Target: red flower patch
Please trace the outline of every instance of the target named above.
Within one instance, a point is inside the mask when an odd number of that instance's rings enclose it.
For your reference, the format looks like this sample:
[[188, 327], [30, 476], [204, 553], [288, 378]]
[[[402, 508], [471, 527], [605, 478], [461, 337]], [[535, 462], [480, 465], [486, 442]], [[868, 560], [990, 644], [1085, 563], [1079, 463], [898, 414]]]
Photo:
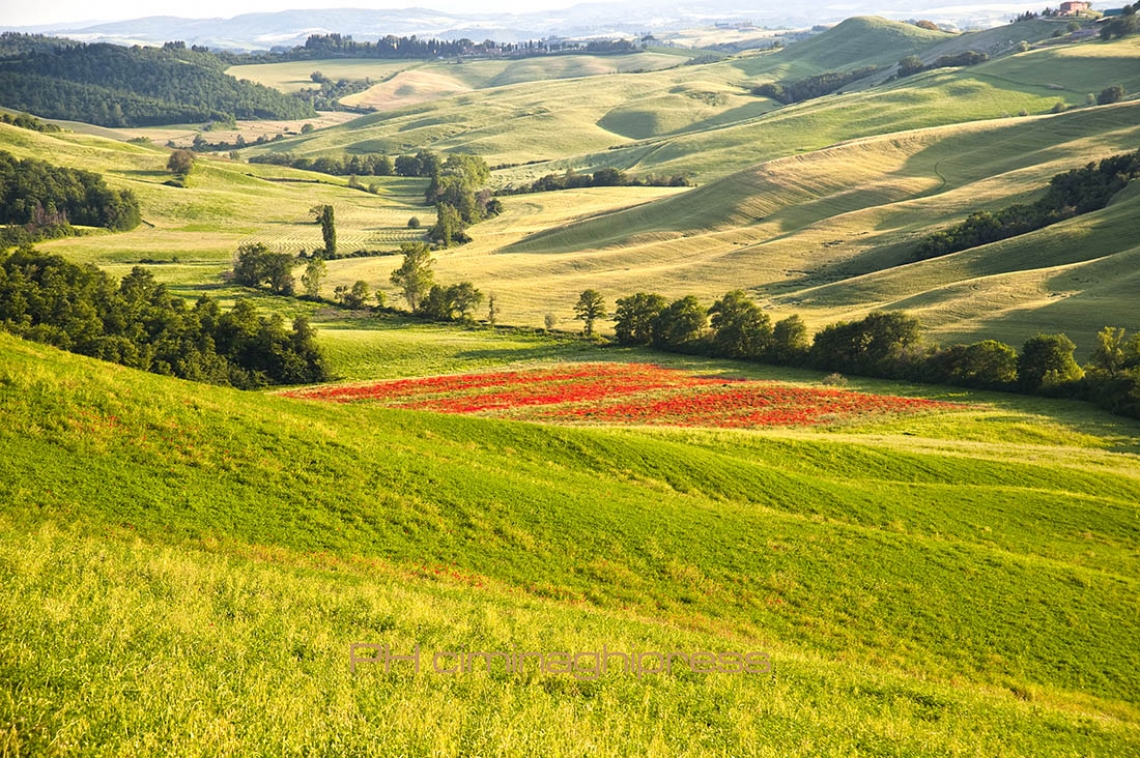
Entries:
[[797, 386], [775, 382], [738, 380], [696, 375], [648, 364], [570, 364], [547, 368], [390, 381], [354, 386], [329, 387], [285, 393], [294, 397], [342, 402], [373, 401], [392, 407], [460, 414], [472, 414], [561, 423], [598, 423], [742, 428], [762, 426], [800, 426], [850, 420], [873, 415], [893, 415], [958, 408], [962, 406], [930, 400]]

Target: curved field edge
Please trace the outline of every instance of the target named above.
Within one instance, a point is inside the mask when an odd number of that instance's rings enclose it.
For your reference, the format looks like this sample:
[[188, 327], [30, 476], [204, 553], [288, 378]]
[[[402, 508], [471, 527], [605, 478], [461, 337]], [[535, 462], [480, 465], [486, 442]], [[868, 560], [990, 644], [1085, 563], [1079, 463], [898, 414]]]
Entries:
[[715, 629], [833, 661], [859, 660], [893, 673], [946, 684], [1022, 689], [1065, 702], [1101, 702], [1096, 711], [1121, 707], [1131, 715], [1140, 669], [1132, 605], [1137, 591], [1136, 514], [1140, 491], [1135, 455], [1052, 445], [1052, 453], [994, 441], [1004, 461], [940, 451], [936, 442], [910, 451], [911, 438], [684, 432], [676, 433], [575, 429], [359, 407], [335, 407], [201, 386], [134, 372], [0, 336], [5, 357], [0, 376], [1, 500], [22, 532], [53, 522], [84, 532], [128, 528], [148, 542], [178, 546], [209, 541], [297, 553], [323, 552], [339, 560], [381, 560], [398, 566], [437, 565], [525, 594], [606, 612], [626, 611], [688, 629]]

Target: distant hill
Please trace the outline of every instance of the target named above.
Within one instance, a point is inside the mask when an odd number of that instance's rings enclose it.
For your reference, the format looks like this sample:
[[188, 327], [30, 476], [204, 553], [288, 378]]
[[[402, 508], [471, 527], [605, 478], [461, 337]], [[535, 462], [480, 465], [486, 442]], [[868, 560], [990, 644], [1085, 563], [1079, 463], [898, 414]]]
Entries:
[[878, 63], [893, 62], [906, 55], [917, 54], [934, 45], [953, 39], [958, 35], [924, 29], [917, 26], [876, 17], [857, 17], [846, 20], [825, 32], [789, 46], [779, 54], [782, 59], [811, 63], [822, 69], [843, 68]]
[[224, 73], [224, 64], [212, 54], [173, 43], [162, 48], [122, 47], [106, 44], [87, 44], [39, 36], [0, 34], [0, 96], [0, 105], [49, 118], [82, 121], [106, 127], [140, 126], [236, 119], [300, 119], [316, 115], [308, 103], [257, 84], [242, 82]]
[[[510, 13], [481, 12], [476, 8], [463, 12], [445, 12], [422, 7], [375, 9], [352, 8], [283, 10], [270, 13], [247, 13], [228, 18], [190, 18], [159, 16], [95, 23], [54, 24], [20, 29], [42, 33], [62, 34], [89, 42], [160, 45], [166, 41], [179, 40], [216, 49], [261, 50], [302, 44], [311, 33], [353, 34], [357, 40], [372, 40], [390, 34], [455, 40], [466, 38], [477, 41], [519, 42], [553, 37], [577, 39], [593, 37], [639, 36], [647, 32], [659, 35], [722, 25], [727, 28], [805, 29], [813, 25], [839, 22], [850, 16], [874, 13], [896, 19], [923, 18], [964, 28], [986, 28], [1005, 23], [1013, 13], [1005, 6], [961, 5], [942, 0], [879, 0], [875, 3], [807, 7], [770, 0], [699, 0], [695, 2], [659, 2], [651, 0], [630, 0], [620, 3], [585, 3], [561, 9]], [[100, 9], [99, 14], [111, 15], [115, 11]], [[188, 15], [195, 13], [189, 6], [183, 12]]]

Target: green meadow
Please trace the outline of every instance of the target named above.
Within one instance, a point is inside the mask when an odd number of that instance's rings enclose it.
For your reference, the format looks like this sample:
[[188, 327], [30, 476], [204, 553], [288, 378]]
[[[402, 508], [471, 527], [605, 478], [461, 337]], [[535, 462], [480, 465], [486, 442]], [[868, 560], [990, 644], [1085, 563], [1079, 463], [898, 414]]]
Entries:
[[[748, 430], [543, 424], [309, 400], [186, 383], [0, 335], [0, 755], [691, 756], [1122, 756], [1140, 753], [1140, 422], [1071, 401], [846, 376], [848, 389], [952, 403], [915, 415]], [[376, 82], [352, 102], [378, 111], [238, 153], [201, 154], [185, 188], [166, 185], [168, 149], [123, 141], [134, 132], [80, 129], [45, 135], [0, 123], [0, 151], [96, 172], [139, 197], [144, 223], [128, 233], [93, 230], [36, 246], [120, 276], [141, 265], [183, 298], [251, 299], [263, 313], [310, 317], [335, 381], [352, 383], [586, 362], [649, 362], [706, 376], [819, 386], [833, 382], [820, 372], [633, 349], [582, 338], [572, 307], [583, 289], [599, 289], [608, 304], [637, 291], [698, 296], [704, 305], [739, 287], [776, 320], [797, 312], [811, 328], [896, 307], [919, 317], [930, 341], [1023, 340], [1039, 332], [1067, 332], [1084, 362], [1105, 324], [1137, 330], [1140, 187], [1130, 185], [1105, 208], [1021, 236], [918, 263], [912, 257], [918, 240], [980, 211], [1038, 199], [1054, 175], [1140, 146], [1140, 43], [1053, 40], [1066, 23], [1041, 20], [960, 36], [864, 17], [781, 50], [704, 57], [653, 50], [630, 56], [570, 55], [512, 61], [311, 61], [231, 68], [232, 74], [292, 92], [311, 84], [310, 73]], [[409, 317], [391, 278], [399, 247], [436, 221], [421, 178], [362, 177], [366, 192], [342, 177], [247, 162], [252, 155], [404, 154], [421, 150], [477, 153], [494, 166], [494, 189], [573, 169], [689, 176], [695, 187], [599, 187], [501, 197], [504, 213], [470, 228], [470, 244], [434, 252], [437, 283], [470, 282], [497, 301], [499, 326], [439, 324]], [[240, 244], [299, 254], [323, 244], [311, 208], [333, 205], [340, 251], [375, 254], [329, 261], [322, 296], [363, 279], [390, 307], [366, 312], [239, 288], [228, 276]], [[678, 659], [668, 673], [590, 669], [601, 649], [631, 654], [766, 653], [763, 671], [704, 673]], [[750, 93], [752, 86], [871, 65], [884, 69], [840, 93], [786, 107]], [[583, 652], [570, 671], [478, 661], [471, 672], [437, 673], [432, 656], [438, 652]], [[886, 81], [900, 57], [934, 58], [967, 50], [987, 51], [991, 61]], [[421, 647], [421, 668], [349, 662], [352, 643], [388, 644], [396, 655]], [[1115, 83], [1131, 94], [1115, 105], [1086, 106], [1087, 96]]]
[[[386, 755], [462, 751], [626, 754], [633, 734], [648, 754], [849, 754], [853, 751], [938, 754], [1123, 754], [1136, 747], [1135, 552], [1140, 426], [1072, 404], [892, 386], [968, 405], [945, 415], [862, 426], [762, 432], [564, 428], [319, 403], [201, 386], [144, 374], [2, 337], [0, 495], [7, 504], [0, 541], [5, 578], [3, 680], [20, 684], [2, 703], [9, 753], [145, 754], [160, 746], [186, 755], [329, 752]], [[429, 650], [766, 651], [773, 665], [767, 674], [608, 674], [592, 681], [561, 673], [480, 671], [455, 676], [347, 665], [353, 641]], [[574, 348], [488, 338], [482, 346], [504, 361], [582, 359]], [[384, 357], [396, 371], [423, 371], [422, 358]], [[420, 351], [439, 351], [440, 336], [423, 328]]]

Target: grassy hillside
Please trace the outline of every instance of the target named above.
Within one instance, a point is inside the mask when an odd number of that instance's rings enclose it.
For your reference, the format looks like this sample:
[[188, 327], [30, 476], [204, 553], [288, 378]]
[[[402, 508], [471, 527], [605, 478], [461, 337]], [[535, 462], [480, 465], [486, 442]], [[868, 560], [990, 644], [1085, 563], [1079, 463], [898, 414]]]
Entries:
[[[476, 243], [440, 257], [439, 272], [447, 281], [468, 278], [497, 294], [506, 315], [537, 325], [548, 310], [568, 321], [578, 292], [596, 287], [610, 300], [640, 290], [655, 290], [672, 297], [695, 293], [707, 303], [732, 288], [745, 287], [778, 317], [797, 311], [814, 324], [861, 316], [876, 308], [902, 307], [915, 311], [940, 340], [993, 337], [1019, 344], [1038, 330], [1065, 331], [1090, 351], [1095, 333], [1106, 324], [1140, 327], [1126, 294], [1133, 274], [1128, 263], [1136, 245], [1125, 218], [1136, 211], [1137, 194], [1131, 189], [1107, 209], [1015, 239], [931, 261], [909, 263], [919, 237], [963, 219], [969, 212], [1035, 199], [1053, 175], [1112, 154], [1133, 150], [1140, 135], [1135, 102], [1029, 119], [1007, 119], [872, 138], [762, 164], [678, 195], [617, 212], [603, 212], [533, 233], [531, 223], [555, 218], [528, 209], [563, 198], [592, 197], [598, 189], [505, 198], [505, 215], [478, 228]], [[375, 268], [365, 278], [378, 279], [387, 274]], [[354, 267], [343, 282], [369, 269]]]
[[[299, 401], [202, 387], [102, 364], [0, 336], [2, 566], [7, 587], [0, 613], [19, 633], [5, 636], [3, 721], [7, 746], [143, 752], [147, 744], [179, 744], [181, 753], [324, 749], [379, 754], [476, 744], [507, 753], [530, 725], [554, 719], [526, 743], [557, 755], [592, 748], [605, 755], [625, 752], [630, 734], [644, 734], [646, 753], [845, 754], [857, 744], [902, 752], [1128, 753], [1137, 741], [1134, 555], [1140, 428], [1075, 405], [960, 394], [971, 409], [896, 426], [755, 433], [557, 428]], [[621, 676], [580, 683], [563, 674], [437, 676], [347, 671], [349, 641], [444, 649], [600, 648], [763, 649], [771, 653], [775, 676]], [[435, 715], [446, 701], [450, 726], [433, 738]], [[73, 637], [100, 642], [77, 648], [63, 642]]]
[[[494, 164], [540, 163], [496, 172], [499, 183], [527, 181], [552, 171], [610, 166], [642, 173], [694, 173], [702, 182], [724, 176], [754, 163], [818, 149], [853, 138], [980, 120], [1049, 112], [1058, 102], [1071, 106], [1084, 105], [1087, 94], [1118, 83], [1133, 91], [1140, 86], [1133, 63], [1140, 54], [1135, 40], [1051, 47], [997, 59], [966, 69], [942, 69], [874, 88], [854, 87], [847, 95], [834, 95], [789, 107], [749, 94], [749, 89], [760, 82], [797, 79], [832, 70], [847, 70], [869, 64], [890, 65], [908, 54], [925, 50], [955, 51], [967, 35], [951, 38], [902, 24], [857, 18], [821, 35], [775, 52], [729, 58], [719, 62], [647, 73], [606, 76], [602, 87], [592, 78], [530, 83], [457, 94], [363, 118], [350, 124], [258, 148], [253, 152], [286, 151], [312, 155], [375, 151], [397, 153], [422, 147], [478, 153]], [[430, 68], [412, 70], [423, 86], [410, 81], [408, 93], [417, 97], [443, 82]], [[979, 46], [998, 44], [993, 34], [978, 40]], [[1014, 25], [1005, 34], [1037, 30]]]
[[265, 241], [271, 248], [294, 251], [321, 245], [320, 231], [308, 211], [314, 204], [329, 203], [337, 209], [340, 245], [349, 251], [362, 247], [395, 249], [399, 242], [417, 237], [406, 225], [409, 217], [416, 214], [427, 224], [434, 222], [434, 211], [422, 205], [423, 180], [378, 178], [379, 195], [347, 187], [347, 179], [269, 166], [238, 163], [213, 156], [199, 158], [187, 189], [163, 185], [171, 176], [165, 167], [170, 152], [166, 149], [116, 142], [104, 138], [72, 133], [45, 135], [0, 124], [0, 147], [20, 157], [47, 157], [51, 162], [104, 173], [113, 188], [131, 188], [140, 199], [145, 224], [130, 233], [65, 239], [44, 246], [80, 261], [100, 263], [117, 272], [146, 258], [165, 262], [160, 279], [181, 279], [206, 284], [226, 268], [240, 243]]
[[774, 57], [814, 68], [823, 71], [852, 69], [875, 64], [890, 64], [907, 55], [916, 54], [954, 37], [949, 33], [923, 29], [911, 24], [893, 21], [878, 17], [854, 17], [846, 20], [822, 33], [788, 46]]
[[[201, 386], [64, 353], [0, 333], [0, 755], [531, 755], [574, 756], [1131, 755], [1140, 753], [1140, 521], [1140, 424], [1078, 402], [851, 378], [850, 389], [871, 394], [857, 414], [814, 408], [816, 424], [710, 428], [603, 423], [585, 413], [566, 426], [510, 419], [524, 391], [555, 407], [565, 378], [505, 388], [483, 376], [441, 380], [503, 398], [459, 415]], [[818, 372], [612, 347], [578, 338], [572, 305], [587, 287], [613, 299], [642, 290], [712, 299], [739, 287], [776, 319], [799, 312], [812, 327], [886, 308], [906, 308], [936, 340], [1022, 339], [1041, 330], [1068, 332], [1083, 359], [1106, 323], [1139, 331], [1140, 243], [1134, 232], [1140, 186], [1130, 186], [1106, 208], [1014, 239], [912, 263], [916, 241], [977, 211], [1037, 200], [1052, 175], [1140, 145], [1140, 100], [1083, 108], [1087, 94], [1116, 83], [1140, 91], [1140, 41], [1088, 42], [1004, 55], [1008, 45], [1052, 37], [1052, 21], [956, 36], [863, 17], [786, 49], [670, 68], [682, 58], [663, 54], [469, 62], [320, 61], [243, 68], [240, 73], [287, 91], [307, 85], [310, 73], [378, 81], [363, 97], [388, 110], [242, 153], [472, 151], [503, 167], [492, 179], [499, 186], [570, 168], [696, 175], [697, 188], [603, 187], [502, 197], [503, 214], [471, 228], [471, 244], [434, 253], [437, 283], [468, 281], [496, 299], [500, 324], [554, 327], [540, 330], [448, 326], [242, 290], [225, 279], [237, 246], [254, 241], [290, 253], [322, 244], [310, 208], [333, 204], [341, 249], [392, 249], [419, 236], [406, 221], [434, 222], [423, 179], [378, 178], [374, 194], [349, 187], [345, 178], [202, 155], [186, 189], [165, 185], [168, 150], [87, 133], [42, 134], [0, 124], [0, 150], [104, 174], [110, 187], [135, 191], [146, 223], [127, 234], [94, 233], [38, 246], [121, 275], [142, 263], [184, 297], [254, 298], [262, 311], [310, 317], [338, 381], [355, 383], [498, 370], [582, 370], [581, 363], [650, 363], [683, 373], [705, 412], [747, 378], [761, 408], [778, 407], [777, 392], [815, 398], [827, 378]], [[933, 71], [785, 107], [748, 93], [755, 84], [968, 49], [1003, 55], [981, 66]], [[766, 652], [771, 666], [760, 672], [592, 673], [591, 651]], [[450, 676], [431, 670], [438, 651], [586, 652], [584, 675], [494, 666]], [[330, 260], [323, 294], [361, 279], [403, 306], [389, 278], [398, 256]], [[422, 646], [423, 671], [348, 664], [351, 643], [391, 644], [397, 654]], [[669, 392], [639, 385], [613, 403], [635, 396], [649, 409]], [[624, 376], [669, 375], [644, 368], [597, 379], [619, 389]]]
[[[640, 290], [699, 295], [707, 301], [742, 285], [778, 315], [800, 311], [813, 326], [888, 306], [911, 308], [942, 341], [994, 337], [1018, 344], [1039, 329], [1067, 331], [1087, 351], [1097, 330], [1107, 324], [1138, 328], [1129, 302], [1131, 241], [1121, 220], [1134, 210], [1135, 196], [1121, 197], [1117, 207], [990, 248], [906, 266], [915, 239], [977, 210], [1031, 198], [1056, 173], [1137, 144], [1135, 103], [1047, 116], [986, 120], [990, 114], [1046, 113], [1059, 101], [1081, 106], [1088, 91], [1119, 80], [1130, 90], [1140, 86], [1127, 63], [1140, 55], [1135, 39], [1035, 50], [966, 69], [933, 71], [877, 88], [786, 107], [740, 123], [715, 124], [728, 103], [770, 112], [774, 104], [695, 80], [655, 97], [654, 76], [703, 76], [735, 61], [651, 74], [613, 75], [590, 101], [580, 100], [587, 78], [544, 83], [541, 97], [526, 84], [475, 92], [465, 107], [425, 103], [417, 116], [379, 114], [274, 145], [272, 149], [326, 148], [394, 152], [461, 143], [432, 135], [465, 134], [462, 120], [483, 122], [477, 142], [462, 142], [491, 158], [526, 144], [551, 155], [618, 140], [634, 146], [498, 172], [500, 183], [578, 164], [610, 163], [641, 173], [697, 170], [702, 186], [695, 189], [603, 188], [507, 197], [503, 216], [475, 227], [473, 244], [437, 255], [441, 282], [468, 280], [495, 296], [507, 323], [539, 325], [548, 313], [571, 329], [571, 306], [582, 289], [597, 288], [610, 299]], [[126, 234], [60, 240], [47, 247], [124, 272], [141, 259], [166, 261], [155, 274], [191, 293], [218, 287], [237, 245], [253, 240], [286, 250], [313, 249], [321, 240], [307, 210], [322, 201], [335, 204], [341, 247], [392, 249], [417, 235], [405, 226], [412, 214], [430, 225], [433, 212], [419, 204], [420, 180], [381, 179], [379, 197], [347, 188], [341, 178], [213, 159], [205, 160], [189, 191], [162, 186], [165, 151], [74, 135], [45, 136], [5, 126], [0, 135], [21, 156], [42, 153], [110, 174], [112, 185], [135, 188], [151, 225]], [[342, 260], [332, 264], [326, 290], [363, 279], [400, 303], [387, 281], [396, 258]], [[616, 132], [638, 134], [668, 129], [686, 131], [671, 138], [633, 143]], [[393, 139], [373, 139], [379, 129], [391, 130]], [[729, 166], [736, 170], [719, 181], [713, 177]], [[942, 122], [973, 122], [931, 129]]]

